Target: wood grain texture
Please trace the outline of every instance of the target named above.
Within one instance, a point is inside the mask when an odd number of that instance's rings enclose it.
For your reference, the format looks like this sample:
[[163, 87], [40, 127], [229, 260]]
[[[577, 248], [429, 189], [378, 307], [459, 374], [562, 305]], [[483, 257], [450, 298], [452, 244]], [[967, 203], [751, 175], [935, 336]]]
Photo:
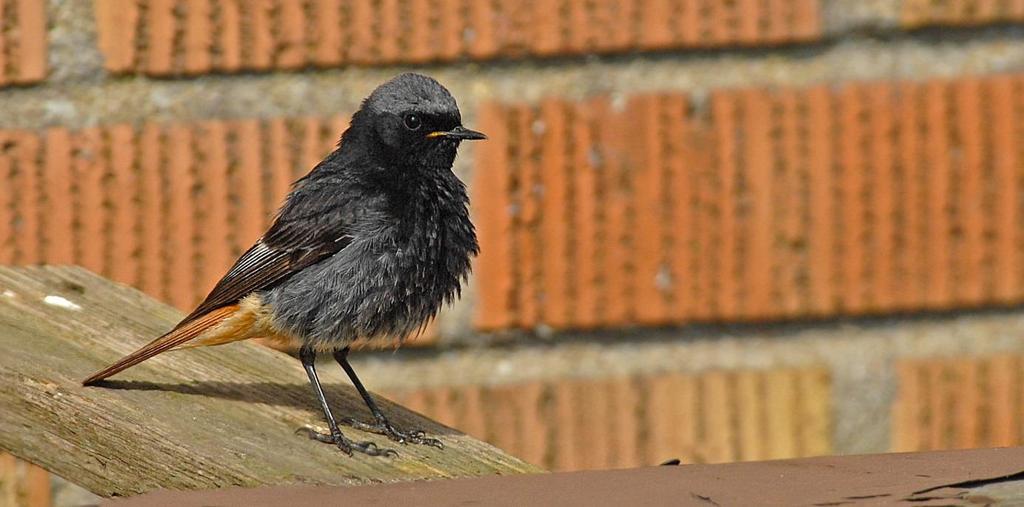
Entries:
[[[296, 429], [309, 424], [321, 428], [321, 418], [297, 361], [267, 348], [245, 344], [162, 355], [122, 374], [105, 388], [79, 386], [84, 375], [133, 349], [170, 327], [181, 313], [130, 289], [107, 281], [78, 268], [38, 267], [0, 269], [0, 345], [5, 351], [0, 366], [0, 446], [100, 495], [131, 495], [159, 488], [184, 489], [291, 484], [348, 484], [434, 478], [536, 472], [540, 469], [382, 399], [384, 409], [398, 425], [422, 427], [446, 443], [444, 451], [424, 446], [399, 446], [397, 458], [347, 457], [334, 448], [295, 434]], [[366, 419], [369, 415], [339, 369], [323, 366], [320, 373], [337, 414]], [[399, 445], [347, 428], [348, 435], [389, 447]], [[68, 307], [43, 303], [46, 296], [60, 296], [77, 306]]]

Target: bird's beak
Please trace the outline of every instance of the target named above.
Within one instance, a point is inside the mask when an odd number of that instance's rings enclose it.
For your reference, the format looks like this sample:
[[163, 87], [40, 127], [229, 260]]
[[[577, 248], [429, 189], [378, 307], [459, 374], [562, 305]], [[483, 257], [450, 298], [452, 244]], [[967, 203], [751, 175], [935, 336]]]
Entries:
[[448, 131], [435, 131], [427, 134], [426, 138], [431, 138], [444, 137], [461, 140], [480, 140], [487, 139], [486, 135], [480, 132], [474, 131], [461, 126], [458, 126]]

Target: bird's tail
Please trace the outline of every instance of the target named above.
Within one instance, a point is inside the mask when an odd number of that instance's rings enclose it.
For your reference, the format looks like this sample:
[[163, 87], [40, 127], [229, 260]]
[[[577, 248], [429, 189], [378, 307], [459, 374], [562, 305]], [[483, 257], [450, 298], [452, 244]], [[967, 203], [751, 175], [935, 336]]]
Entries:
[[201, 336], [209, 329], [235, 313], [238, 309], [238, 305], [234, 305], [213, 310], [170, 331], [104, 369], [85, 379], [81, 384], [88, 386], [140, 363], [163, 352], [182, 345]]

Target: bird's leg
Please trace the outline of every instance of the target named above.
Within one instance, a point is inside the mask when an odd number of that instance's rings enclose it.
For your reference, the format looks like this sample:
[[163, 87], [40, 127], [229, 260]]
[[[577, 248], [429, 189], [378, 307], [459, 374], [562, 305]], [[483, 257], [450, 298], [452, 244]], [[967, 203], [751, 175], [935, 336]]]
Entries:
[[396, 454], [394, 450], [380, 448], [374, 442], [354, 442], [343, 435], [338, 426], [333, 416], [319, 381], [315, 366], [316, 351], [309, 347], [302, 347], [299, 352], [299, 357], [308, 376], [315, 395], [320, 403], [330, 430], [330, 435], [325, 435], [307, 428], [308, 435], [311, 439], [334, 444], [346, 454], [352, 455], [353, 451], [357, 451], [373, 456], [391, 456]]
[[437, 439], [426, 437], [422, 430], [403, 432], [394, 427], [383, 413], [365, 388], [347, 359], [349, 348], [347, 347], [334, 352], [334, 358], [346, 373], [365, 402], [375, 419], [375, 423], [370, 424], [347, 418], [345, 422], [354, 428], [387, 436], [392, 440], [402, 443], [412, 443], [432, 446], [443, 449], [443, 443]]

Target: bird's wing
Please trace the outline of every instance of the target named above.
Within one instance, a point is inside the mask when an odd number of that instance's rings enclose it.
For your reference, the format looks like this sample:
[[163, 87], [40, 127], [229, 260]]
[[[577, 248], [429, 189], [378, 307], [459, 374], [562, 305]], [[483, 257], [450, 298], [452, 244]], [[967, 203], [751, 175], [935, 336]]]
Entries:
[[351, 230], [351, 213], [336, 210], [300, 209], [294, 208], [290, 210], [286, 208], [263, 237], [240, 257], [199, 306], [176, 326], [182, 326], [201, 316], [218, 308], [234, 304], [253, 292], [270, 288], [297, 272], [340, 251], [352, 241]]

